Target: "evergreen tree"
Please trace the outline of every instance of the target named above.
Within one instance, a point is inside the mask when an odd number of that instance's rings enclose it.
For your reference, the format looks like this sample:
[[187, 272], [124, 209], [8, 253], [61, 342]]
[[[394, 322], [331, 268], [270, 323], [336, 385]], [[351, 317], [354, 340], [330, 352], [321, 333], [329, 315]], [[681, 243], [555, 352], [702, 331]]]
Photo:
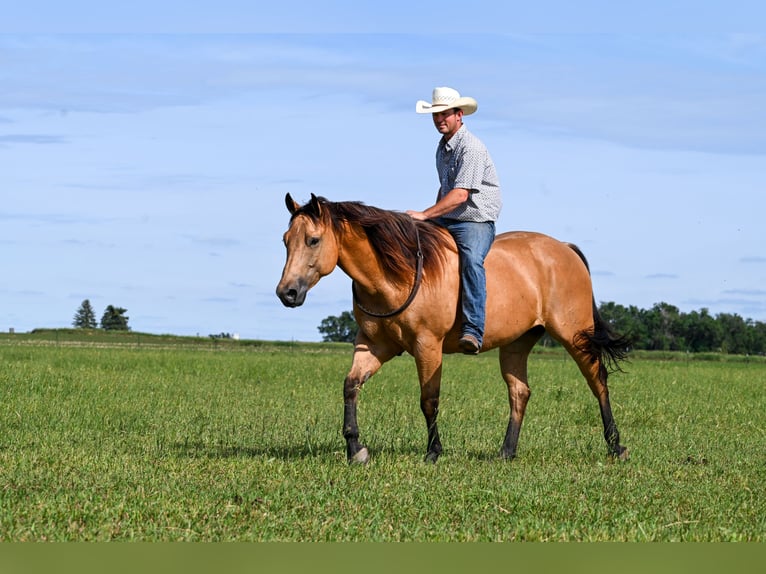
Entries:
[[72, 323], [75, 328], [88, 329], [93, 329], [97, 328], [97, 323], [95, 313], [89, 300], [85, 299], [81, 304], [75, 315]]
[[105, 310], [101, 320], [101, 327], [105, 330], [129, 330], [128, 321], [129, 317], [125, 316], [127, 309], [116, 307], [109, 305]]

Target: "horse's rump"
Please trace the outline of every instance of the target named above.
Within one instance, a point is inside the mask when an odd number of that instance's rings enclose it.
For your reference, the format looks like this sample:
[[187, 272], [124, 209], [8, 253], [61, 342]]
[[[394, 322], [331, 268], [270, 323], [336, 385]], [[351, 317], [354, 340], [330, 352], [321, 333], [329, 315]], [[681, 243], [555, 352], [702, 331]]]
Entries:
[[485, 331], [485, 346], [500, 346], [512, 341], [534, 328], [542, 326], [556, 339], [566, 338], [571, 343], [577, 330], [593, 325], [592, 308], [592, 284], [587, 267], [574, 250], [567, 244], [544, 234], [522, 231], [499, 234], [485, 261], [487, 277], [487, 307]]

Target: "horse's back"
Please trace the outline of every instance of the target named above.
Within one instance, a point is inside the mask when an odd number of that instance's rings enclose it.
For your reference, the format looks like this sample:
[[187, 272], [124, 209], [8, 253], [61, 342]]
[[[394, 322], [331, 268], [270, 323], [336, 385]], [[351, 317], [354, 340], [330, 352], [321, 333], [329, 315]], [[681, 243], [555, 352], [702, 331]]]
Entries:
[[497, 235], [487, 258], [488, 274], [492, 272], [491, 268], [497, 266], [499, 271], [512, 274], [547, 274], [564, 271], [578, 276], [589, 275], [584, 262], [570, 244], [541, 233], [525, 231], [511, 231]]

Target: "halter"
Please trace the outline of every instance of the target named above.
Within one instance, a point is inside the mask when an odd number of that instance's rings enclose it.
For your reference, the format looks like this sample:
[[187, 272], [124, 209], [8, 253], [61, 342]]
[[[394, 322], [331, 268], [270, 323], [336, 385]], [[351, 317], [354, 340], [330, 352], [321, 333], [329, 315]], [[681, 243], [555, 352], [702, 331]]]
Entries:
[[400, 307], [392, 311], [384, 313], [378, 313], [367, 309], [360, 303], [356, 291], [355, 282], [352, 282], [352, 293], [354, 302], [357, 307], [366, 314], [378, 318], [386, 318], [394, 316], [405, 310], [413, 301], [419, 289], [422, 277], [423, 265], [423, 255], [421, 249], [420, 237], [417, 223], [414, 222], [417, 245], [416, 260], [417, 260], [415, 277], [413, 286], [408, 297]]

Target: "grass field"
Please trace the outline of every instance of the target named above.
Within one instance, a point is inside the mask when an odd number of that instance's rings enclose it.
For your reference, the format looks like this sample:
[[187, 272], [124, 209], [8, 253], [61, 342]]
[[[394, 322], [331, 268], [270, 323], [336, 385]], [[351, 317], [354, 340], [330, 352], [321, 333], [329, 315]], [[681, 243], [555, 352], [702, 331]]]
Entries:
[[359, 413], [362, 437], [374, 457], [367, 467], [349, 467], [344, 460], [341, 385], [350, 362], [350, 346], [334, 344], [216, 344], [202, 340], [127, 340], [75, 341], [48, 337], [2, 336], [0, 349], [0, 541], [169, 540], [216, 541], [766, 541], [766, 363], [762, 360], [687, 360], [638, 356], [610, 381], [612, 406], [631, 459], [623, 464], [606, 458], [598, 407], [572, 361], [555, 351], [532, 355], [530, 367], [532, 395], [515, 462], [505, 463], [496, 458], [507, 423], [507, 398], [494, 355], [446, 357], [440, 420], [445, 452], [434, 467], [422, 463], [426, 438], [413, 362], [407, 355], [390, 362], [362, 390]]

